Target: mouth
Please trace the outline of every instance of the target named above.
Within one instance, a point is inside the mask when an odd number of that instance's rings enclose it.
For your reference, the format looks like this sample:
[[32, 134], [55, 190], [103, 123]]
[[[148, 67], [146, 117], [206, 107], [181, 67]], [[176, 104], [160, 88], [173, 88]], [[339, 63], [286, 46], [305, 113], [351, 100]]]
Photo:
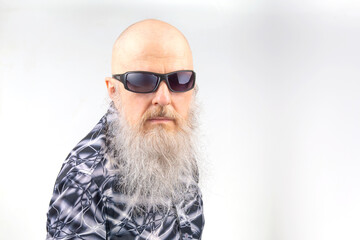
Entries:
[[147, 120], [147, 121], [154, 124], [161, 123], [169, 123], [174, 121], [174, 119], [173, 118], [165, 117], [154, 117]]

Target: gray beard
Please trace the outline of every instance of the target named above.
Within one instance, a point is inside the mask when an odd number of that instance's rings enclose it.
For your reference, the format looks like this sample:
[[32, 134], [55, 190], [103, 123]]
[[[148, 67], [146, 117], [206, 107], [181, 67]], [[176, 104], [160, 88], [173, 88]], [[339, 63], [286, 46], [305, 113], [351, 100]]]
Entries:
[[179, 121], [177, 131], [173, 132], [167, 131], [163, 126], [159, 125], [147, 131], [142, 131], [143, 127], [143, 122], [134, 127], [130, 127], [123, 114], [119, 113], [112, 102], [109, 109], [108, 114], [109, 123], [107, 134], [107, 145], [106, 156], [111, 164], [111, 168], [118, 177], [117, 187], [117, 191], [123, 193], [129, 206], [138, 209], [143, 209], [147, 211], [151, 209], [158, 211], [161, 210], [167, 211], [174, 205], [176, 205], [197, 193], [198, 173], [197, 161], [198, 157], [196, 134], [197, 123], [196, 116], [196, 106], [194, 102], [189, 112], [189, 121]]

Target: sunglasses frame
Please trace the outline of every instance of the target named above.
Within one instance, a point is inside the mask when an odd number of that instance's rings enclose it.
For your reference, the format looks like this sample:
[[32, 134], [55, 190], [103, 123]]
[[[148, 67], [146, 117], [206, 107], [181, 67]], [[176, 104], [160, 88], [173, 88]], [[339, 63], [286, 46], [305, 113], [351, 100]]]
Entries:
[[[123, 83], [124, 86], [126, 90], [136, 93], [149, 93], [156, 92], [161, 82], [161, 81], [165, 81], [169, 90], [172, 92], [176, 92], [178, 93], [185, 92], [189, 91], [194, 88], [196, 79], [196, 75], [194, 71], [192, 70], [180, 70], [178, 71], [174, 71], [169, 73], [163, 74], [146, 71], [132, 71], [126, 72], [122, 74], [116, 74], [112, 75], [113, 78]], [[146, 73], [151, 74], [157, 77], [157, 82], [155, 88], [151, 91], [143, 92], [139, 92], [129, 89], [127, 85], [127, 75], [132, 73]], [[193, 85], [188, 90], [184, 91], [176, 91], [172, 89], [170, 85], [168, 80], [168, 76], [175, 73], [179, 73], [180, 72], [190, 72], [193, 74], [194, 78]]]

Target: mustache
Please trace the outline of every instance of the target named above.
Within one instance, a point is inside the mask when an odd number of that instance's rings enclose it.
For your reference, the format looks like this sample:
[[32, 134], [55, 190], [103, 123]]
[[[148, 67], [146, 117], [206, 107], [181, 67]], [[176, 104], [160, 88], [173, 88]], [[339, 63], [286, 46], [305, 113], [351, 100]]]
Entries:
[[182, 121], [182, 116], [170, 107], [168, 106], [158, 106], [149, 109], [143, 114], [141, 122], [144, 123], [148, 120], [153, 118], [162, 117], [173, 119], [176, 122]]
[[147, 121], [153, 118], [163, 117], [164, 118], [168, 118], [172, 120], [177, 128], [181, 129], [184, 127], [189, 125], [188, 121], [181, 115], [172, 108], [174, 107], [168, 106], [162, 106], [158, 105], [148, 109], [143, 115], [138, 123], [135, 128], [142, 132], [146, 129], [145, 127], [147, 123]]

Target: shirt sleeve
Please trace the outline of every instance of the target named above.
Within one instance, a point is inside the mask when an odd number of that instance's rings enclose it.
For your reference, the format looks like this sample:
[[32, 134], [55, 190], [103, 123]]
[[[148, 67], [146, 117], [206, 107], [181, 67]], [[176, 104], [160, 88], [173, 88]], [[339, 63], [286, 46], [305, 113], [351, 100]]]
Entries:
[[83, 239], [90, 240], [98, 240], [106, 239], [106, 228], [105, 224], [106, 220], [104, 201], [101, 193], [97, 185], [89, 173], [84, 172], [80, 171], [70, 171], [62, 177], [59, 177], [55, 185], [53, 195], [51, 199], [49, 209], [47, 215], [47, 240]]

